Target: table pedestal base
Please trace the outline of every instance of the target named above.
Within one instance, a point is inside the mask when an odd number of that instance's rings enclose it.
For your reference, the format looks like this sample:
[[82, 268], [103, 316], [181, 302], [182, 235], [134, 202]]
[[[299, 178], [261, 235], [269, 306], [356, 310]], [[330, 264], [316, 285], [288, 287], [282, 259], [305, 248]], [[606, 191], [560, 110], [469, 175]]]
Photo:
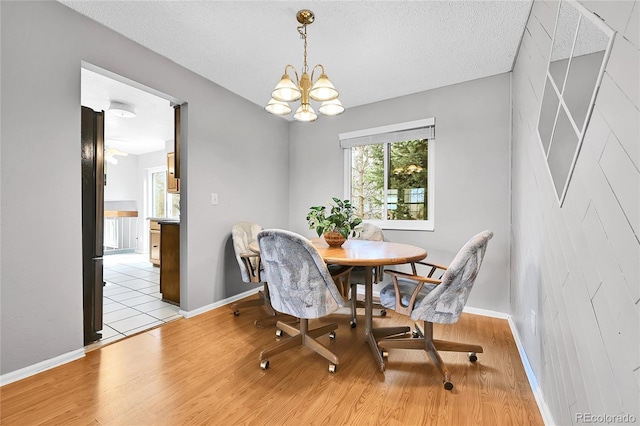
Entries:
[[365, 340], [371, 351], [375, 361], [381, 372], [384, 372], [386, 367], [382, 352], [378, 346], [377, 340], [383, 338], [399, 334], [404, 334], [410, 332], [412, 328], [405, 326], [387, 327], [373, 329], [373, 277], [371, 268], [365, 268]]
[[371, 331], [365, 334], [365, 340], [369, 346], [375, 361], [381, 372], [385, 372], [386, 365], [380, 349], [377, 342], [380, 339], [396, 335], [409, 333], [412, 328], [405, 326], [400, 327], [390, 327], [371, 329]]
[[407, 326], [395, 326], [397, 327], [392, 327], [376, 328], [372, 330], [374, 338], [376, 339], [376, 341], [383, 338], [387, 338], [392, 336], [406, 334], [410, 332], [411, 328]]
[[381, 372], [385, 372], [385, 362], [378, 344], [376, 340], [389, 336], [411, 332], [411, 327], [393, 327], [373, 329], [373, 273], [374, 267], [381, 278], [383, 265], [399, 265], [419, 261], [427, 257], [427, 252], [423, 249], [412, 245], [380, 241], [375, 241], [348, 239], [339, 250], [328, 246], [324, 240], [319, 238], [312, 241], [318, 252], [327, 264], [335, 265], [364, 267], [365, 301], [365, 324], [364, 337]]

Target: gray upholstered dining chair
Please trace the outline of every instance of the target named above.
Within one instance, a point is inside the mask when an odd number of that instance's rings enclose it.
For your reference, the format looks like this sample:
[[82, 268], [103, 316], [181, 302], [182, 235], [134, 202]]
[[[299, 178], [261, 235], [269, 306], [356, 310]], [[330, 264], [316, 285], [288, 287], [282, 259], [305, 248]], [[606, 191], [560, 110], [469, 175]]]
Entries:
[[[309, 329], [309, 319], [321, 318], [330, 314], [346, 304], [327, 266], [315, 247], [305, 238], [295, 233], [285, 230], [271, 229], [261, 231], [257, 237], [265, 277], [270, 286], [272, 304], [275, 310], [299, 318], [299, 328], [279, 320], [276, 335], [281, 338], [283, 332], [289, 335], [288, 339], [279, 341], [274, 345], [262, 351], [260, 355], [260, 367], [266, 370], [269, 366], [269, 357], [300, 345], [306, 346], [330, 361], [329, 372], [335, 372], [339, 363], [339, 358], [315, 338], [328, 334], [331, 339], [335, 338], [336, 323], [327, 324], [314, 329]], [[345, 276], [352, 268], [348, 267], [335, 275]]]
[[[357, 285], [364, 285], [364, 267], [358, 266], [351, 271], [350, 278], [350, 293], [351, 319], [350, 324], [352, 329], [357, 327], [357, 308], [364, 308], [364, 301], [357, 299]], [[384, 241], [384, 235], [381, 228], [371, 223], [364, 222], [356, 227], [353, 239], [373, 241]], [[383, 268], [382, 266], [373, 268], [373, 282], [377, 283], [381, 281]], [[386, 316], [386, 311], [382, 305], [378, 303], [374, 303], [373, 308], [380, 309], [380, 316]]]
[[263, 283], [263, 290], [258, 293], [258, 298], [239, 301], [231, 305], [235, 316], [240, 315], [240, 308], [256, 306], [262, 306], [269, 316], [255, 321], [255, 325], [260, 327], [273, 324], [282, 317], [271, 307], [268, 284], [261, 278], [261, 263], [259, 254], [254, 252], [249, 249], [249, 244], [256, 241], [258, 233], [263, 229], [260, 225], [250, 222], [236, 222], [232, 227], [232, 240], [236, 259], [239, 266], [243, 282], [250, 283]]
[[[469, 360], [474, 363], [477, 359], [477, 353], [483, 353], [482, 346], [433, 339], [433, 323], [450, 324], [457, 322], [467, 300], [481, 266], [488, 242], [493, 236], [493, 231], [483, 231], [470, 239], [457, 254], [448, 267], [426, 262], [417, 262], [412, 265], [412, 274], [389, 270], [384, 271], [392, 276], [393, 283], [384, 287], [380, 294], [382, 305], [401, 314], [409, 316], [415, 321], [423, 320], [423, 329], [417, 323], [413, 338], [390, 337], [379, 340], [378, 345], [383, 352], [383, 356], [387, 355], [386, 348], [421, 349], [426, 351], [444, 378], [444, 388], [450, 391], [453, 387], [449, 372], [438, 351], [468, 352]], [[427, 275], [417, 275], [416, 264], [429, 267]], [[434, 273], [439, 270], [444, 271], [440, 278], [433, 278]]]

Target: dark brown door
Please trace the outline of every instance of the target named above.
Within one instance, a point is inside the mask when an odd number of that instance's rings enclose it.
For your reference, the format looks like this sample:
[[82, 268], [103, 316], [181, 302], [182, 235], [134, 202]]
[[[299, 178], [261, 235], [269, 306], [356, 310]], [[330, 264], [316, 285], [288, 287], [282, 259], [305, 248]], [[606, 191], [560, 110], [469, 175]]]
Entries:
[[82, 193], [82, 234], [83, 268], [83, 311], [84, 341], [85, 345], [98, 340], [102, 337], [100, 331], [103, 327], [103, 240], [104, 218], [104, 112], [96, 112], [89, 108], [82, 107], [81, 135]]

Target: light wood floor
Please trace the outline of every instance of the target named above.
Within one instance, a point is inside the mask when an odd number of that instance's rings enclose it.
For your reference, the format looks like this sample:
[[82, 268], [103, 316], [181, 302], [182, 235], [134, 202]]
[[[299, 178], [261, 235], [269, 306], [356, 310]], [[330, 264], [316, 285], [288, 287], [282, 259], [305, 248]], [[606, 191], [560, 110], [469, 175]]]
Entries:
[[[464, 314], [456, 325], [435, 326], [435, 338], [480, 343], [485, 351], [473, 365], [464, 354], [443, 353], [443, 359], [449, 364], [454, 390], [444, 391], [440, 376], [423, 351], [391, 350], [386, 373], [379, 373], [363, 340], [363, 326], [351, 330], [347, 315], [333, 315], [329, 318], [339, 323], [336, 341], [325, 336], [320, 339], [341, 357], [337, 374], [328, 373], [328, 361], [306, 348], [297, 348], [271, 358], [270, 368], [264, 371], [259, 368], [258, 352], [275, 341], [275, 328], [257, 329], [252, 322], [262, 314], [262, 309], [246, 309], [236, 318], [227, 306], [187, 319], [179, 320], [87, 353], [84, 358], [0, 388], [0, 424], [5, 425], [192, 425], [372, 425], [543, 425], [542, 421], [506, 320]], [[411, 321], [390, 311], [386, 318], [376, 318], [374, 323], [411, 325]]]

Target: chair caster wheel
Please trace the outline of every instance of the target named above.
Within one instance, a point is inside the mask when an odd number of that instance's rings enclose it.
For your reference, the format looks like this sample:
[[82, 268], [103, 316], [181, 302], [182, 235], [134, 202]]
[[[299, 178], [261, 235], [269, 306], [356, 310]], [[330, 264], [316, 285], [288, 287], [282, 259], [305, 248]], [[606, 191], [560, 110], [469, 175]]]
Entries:
[[355, 321], [351, 321], [350, 323], [350, 327], [352, 328], [356, 328], [357, 326], [357, 322]]
[[332, 341], [333, 340], [336, 338], [336, 335], [335, 331], [333, 331], [329, 333], [329, 337]]
[[330, 364], [328, 369], [330, 373], [335, 373], [337, 370], [337, 365], [335, 364]]
[[385, 350], [383, 350], [382, 349], [381, 354], [383, 358], [388, 358], [389, 356], [389, 352]]
[[277, 329], [275, 333], [278, 338], [282, 337], [283, 335], [283, 331], [281, 329]]
[[264, 370], [267, 370], [269, 367], [269, 360], [264, 360], [260, 362], [260, 368]]
[[449, 391], [453, 389], [454, 385], [449, 381], [444, 381], [444, 389]]
[[475, 363], [477, 360], [478, 359], [476, 353], [474, 352], [470, 352], [468, 355], [469, 361], [473, 363]]
[[380, 316], [383, 317], [384, 317], [388, 314], [387, 313], [386, 309], [382, 309], [380, 312]]
[[240, 311], [238, 310], [234, 310], [233, 312], [234, 316], [238, 316], [240, 315]]

